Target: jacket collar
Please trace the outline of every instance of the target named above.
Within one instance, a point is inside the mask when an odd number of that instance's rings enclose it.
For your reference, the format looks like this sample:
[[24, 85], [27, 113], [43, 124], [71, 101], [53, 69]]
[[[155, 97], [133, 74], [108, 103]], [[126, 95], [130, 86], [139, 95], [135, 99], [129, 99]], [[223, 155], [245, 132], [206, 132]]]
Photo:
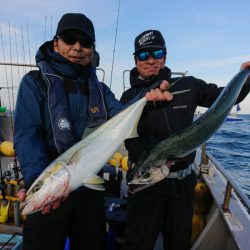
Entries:
[[132, 69], [130, 73], [130, 81], [131, 87], [144, 86], [146, 86], [150, 85], [155, 82], [161, 80], [165, 80], [169, 81], [171, 77], [171, 71], [168, 67], [164, 67], [164, 68], [160, 70], [159, 74], [156, 76], [151, 77], [150, 79], [146, 79], [146, 80], [140, 78], [139, 75], [138, 71], [137, 71], [136, 67]]

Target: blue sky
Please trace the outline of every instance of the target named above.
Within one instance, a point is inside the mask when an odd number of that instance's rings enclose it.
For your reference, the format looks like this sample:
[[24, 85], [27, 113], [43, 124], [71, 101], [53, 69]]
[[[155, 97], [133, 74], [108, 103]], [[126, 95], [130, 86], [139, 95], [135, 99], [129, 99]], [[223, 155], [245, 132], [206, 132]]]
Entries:
[[[163, 34], [166, 41], [168, 52], [166, 65], [174, 71], [188, 71], [187, 75], [192, 75], [203, 80], [216, 83], [220, 86], [224, 86], [239, 70], [241, 63], [250, 59], [250, 0], [235, 1], [231, 0], [210, 1], [204, 0], [191, 0], [187, 1], [173, 0], [120, 0], [120, 7], [118, 29], [114, 59], [114, 64], [111, 88], [119, 99], [123, 89], [123, 71], [134, 67], [133, 52], [134, 37], [146, 29], [159, 29]], [[16, 54], [20, 63], [24, 58], [27, 63], [34, 62], [35, 50], [46, 40], [50, 40], [54, 33], [58, 21], [63, 14], [69, 12], [80, 12], [85, 14], [93, 21], [96, 31], [97, 49], [101, 55], [100, 67], [105, 70], [105, 83], [110, 86], [112, 62], [119, 0], [45, 0], [41, 1], [29, 0], [9, 0], [1, 3], [0, 14], [0, 31], [1, 38], [0, 61], [3, 62], [3, 49], [5, 54], [5, 61], [16, 61]], [[250, 113], [250, 94], [241, 105], [242, 113]], [[0, 68], [1, 76], [0, 75], [1, 85], [4, 80], [3, 68]], [[124, 74], [126, 78], [125, 82], [128, 86], [128, 74]], [[13, 34], [18, 37], [16, 40]]]

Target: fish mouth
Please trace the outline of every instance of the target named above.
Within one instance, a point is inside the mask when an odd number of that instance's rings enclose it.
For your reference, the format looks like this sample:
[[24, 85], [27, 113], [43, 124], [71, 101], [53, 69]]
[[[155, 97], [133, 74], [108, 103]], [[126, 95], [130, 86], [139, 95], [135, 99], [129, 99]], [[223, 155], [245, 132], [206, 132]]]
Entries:
[[26, 202], [21, 202], [20, 204], [20, 208], [21, 214], [27, 216], [25, 215], [29, 215], [39, 211], [43, 209], [42, 206], [39, 210], [38, 208], [34, 209], [34, 207], [30, 204], [32, 203]]
[[140, 191], [151, 186], [164, 179], [168, 176], [169, 172], [169, 166], [165, 164], [163, 164], [163, 165], [151, 168], [143, 173], [140, 171], [137, 172], [132, 180], [128, 182], [128, 184], [133, 191], [136, 192]]
[[38, 195], [36, 194], [32, 194], [34, 195], [28, 195], [24, 201], [22, 202], [20, 202], [20, 208], [21, 214], [26, 216], [27, 215], [35, 213], [42, 210], [44, 207], [44, 205], [40, 203], [38, 206], [37, 201], [37, 199]]

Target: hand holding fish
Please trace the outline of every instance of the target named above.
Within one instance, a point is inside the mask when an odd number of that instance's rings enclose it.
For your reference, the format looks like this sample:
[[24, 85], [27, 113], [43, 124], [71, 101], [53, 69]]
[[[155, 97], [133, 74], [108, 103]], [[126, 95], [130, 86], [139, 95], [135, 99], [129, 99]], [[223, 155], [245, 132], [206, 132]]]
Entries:
[[66, 151], [49, 164], [33, 183], [27, 192], [23, 189], [23, 193], [19, 192], [21, 200], [20, 207], [23, 215], [31, 214], [39, 211], [43, 214], [47, 213], [58, 207], [63, 200], [68, 197], [69, 193], [82, 186], [100, 191], [104, 190], [103, 184], [104, 180], [100, 178], [97, 174], [126, 138], [132, 138], [137, 136], [137, 127], [141, 114], [146, 103], [147, 102], [146, 97], [144, 97], [132, 104], [105, 123]]
[[[41, 212], [43, 215], [47, 214], [52, 211], [60, 207], [61, 203], [65, 200], [65, 197], [62, 201], [61, 199], [56, 200], [52, 203], [47, 205], [43, 208]], [[18, 192], [17, 196], [21, 202], [24, 202], [26, 198], [26, 194], [27, 190], [26, 189], [22, 189]]]
[[244, 63], [243, 62], [240, 69], [242, 70], [245, 69], [250, 68], [250, 61], [248, 61]]
[[167, 90], [169, 86], [169, 85], [168, 81], [164, 80], [160, 85], [159, 88], [153, 89], [146, 93], [146, 97], [147, 101], [171, 101], [173, 99], [173, 95], [169, 92]]

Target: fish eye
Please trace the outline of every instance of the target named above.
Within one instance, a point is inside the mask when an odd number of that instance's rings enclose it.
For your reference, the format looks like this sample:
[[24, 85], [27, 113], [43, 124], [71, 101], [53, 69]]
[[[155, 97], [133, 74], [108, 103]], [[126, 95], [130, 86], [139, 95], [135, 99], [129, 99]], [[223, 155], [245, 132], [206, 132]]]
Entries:
[[40, 186], [37, 185], [33, 188], [33, 192], [36, 192], [40, 190]]
[[41, 183], [38, 183], [33, 187], [32, 192], [34, 193], [40, 190], [41, 187]]

